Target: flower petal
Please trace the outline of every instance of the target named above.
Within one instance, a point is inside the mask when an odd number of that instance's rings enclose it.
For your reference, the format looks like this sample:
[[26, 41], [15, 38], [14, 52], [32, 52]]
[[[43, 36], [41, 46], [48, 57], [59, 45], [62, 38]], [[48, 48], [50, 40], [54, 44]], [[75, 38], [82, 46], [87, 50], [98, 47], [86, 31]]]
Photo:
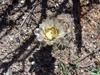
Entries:
[[38, 28], [37, 27], [34, 31], [35, 36], [36, 35], [40, 35], [40, 29]]
[[62, 24], [61, 22], [60, 24], [58, 19], [54, 19], [54, 24], [58, 30]]
[[55, 18], [54, 17], [54, 22], [55, 24], [59, 23], [59, 20]]
[[43, 24], [39, 24], [39, 28], [42, 28], [44, 31], [44, 28], [48, 25], [44, 22], [41, 23]]
[[65, 28], [63, 24], [58, 22], [60, 21], [59, 20], [54, 18], [55, 19], [46, 18], [48, 19], [44, 20], [40, 25], [39, 23], [39, 28], [38, 28], [34, 31], [35, 35], [37, 35], [38, 42], [39, 40], [42, 46], [46, 46], [48, 44], [49, 45], [53, 45], [55, 43], [60, 43], [60, 41], [61, 43], [60, 38], [63, 38], [64, 37], [66, 33], [65, 32]]
[[64, 37], [66, 34], [64, 31], [59, 33], [59, 37]]
[[49, 20], [49, 26], [52, 26], [50, 27], [54, 26], [54, 22], [51, 18], [51, 20]]
[[48, 25], [50, 20], [49, 18], [49, 16], [45, 21]]
[[44, 31], [42, 29], [40, 32], [40, 34], [44, 39], [46, 37]]
[[57, 44], [58, 43], [60, 43], [60, 39], [58, 38], [57, 38], [53, 41]]
[[57, 29], [61, 29], [60, 28], [62, 24], [60, 23], [56, 23], [55, 25]]
[[48, 40], [46, 41], [48, 45], [53, 45], [53, 42]]
[[43, 41], [43, 37], [41, 35], [37, 35], [38, 42], [39, 41]]

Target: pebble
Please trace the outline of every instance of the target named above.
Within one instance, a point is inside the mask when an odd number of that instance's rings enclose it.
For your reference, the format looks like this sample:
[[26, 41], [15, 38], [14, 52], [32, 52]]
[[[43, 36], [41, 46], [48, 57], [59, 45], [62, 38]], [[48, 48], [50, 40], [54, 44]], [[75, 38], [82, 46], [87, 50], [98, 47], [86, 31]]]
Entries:
[[90, 47], [93, 47], [93, 45], [94, 44], [90, 43]]
[[25, 14], [22, 18], [23, 19], [27, 18], [26, 17]]
[[84, 25], [83, 28], [86, 28]]
[[75, 29], [75, 27], [72, 28]]
[[11, 37], [9, 37], [12, 42], [13, 38]]
[[25, 0], [21, 0], [20, 3], [23, 3], [21, 4], [25, 3]]
[[30, 46], [29, 47], [28, 45], [27, 50], [30, 50]]
[[27, 28], [25, 28], [24, 31], [25, 34], [27, 32]]
[[31, 64], [34, 65], [35, 63], [33, 60]]
[[8, 73], [7, 71], [5, 75], [9, 75], [9, 71]]
[[28, 73], [26, 72], [24, 72], [24, 75], [28, 75]]
[[58, 68], [58, 66], [55, 66], [55, 72], [57, 72]]
[[94, 38], [93, 34], [91, 37]]
[[59, 6], [59, 4], [57, 3], [55, 3], [55, 7], [58, 8]]
[[95, 46], [94, 44], [94, 48], [97, 48], [96, 44]]

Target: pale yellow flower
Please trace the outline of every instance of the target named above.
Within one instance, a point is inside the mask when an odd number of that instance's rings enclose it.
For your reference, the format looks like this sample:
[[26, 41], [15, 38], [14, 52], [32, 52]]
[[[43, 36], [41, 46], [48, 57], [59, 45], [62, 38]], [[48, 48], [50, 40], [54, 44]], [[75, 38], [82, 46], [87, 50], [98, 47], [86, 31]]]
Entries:
[[64, 27], [63, 23], [60, 23], [59, 20], [54, 18], [55, 19], [46, 18], [48, 19], [46, 19], [41, 23], [43, 24], [39, 24], [39, 28], [36, 28], [34, 32], [37, 37], [37, 40], [44, 44], [45, 47], [48, 43], [48, 45], [52, 45], [56, 43], [60, 43], [61, 41], [60, 40], [62, 37], [63, 39], [66, 33], [65, 32], [66, 28]]

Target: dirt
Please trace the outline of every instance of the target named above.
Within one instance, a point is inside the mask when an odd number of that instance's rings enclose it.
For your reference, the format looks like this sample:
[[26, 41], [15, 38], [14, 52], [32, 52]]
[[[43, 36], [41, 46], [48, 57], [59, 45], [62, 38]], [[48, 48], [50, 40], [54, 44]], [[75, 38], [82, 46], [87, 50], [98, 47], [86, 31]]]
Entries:
[[[36, 0], [10, 0], [6, 1], [0, 0], [0, 75], [64, 75], [60, 70], [60, 74], [59, 72], [58, 67], [61, 62], [63, 62], [69, 65], [76, 71], [71, 75], [92, 75], [91, 69], [97, 68], [100, 64], [100, 50], [94, 51], [100, 48], [100, 1], [98, 0], [71, 0], [42, 0], [44, 1]], [[39, 25], [42, 21], [44, 18], [45, 20], [48, 16], [57, 18], [62, 22], [63, 22], [65, 26], [70, 26], [72, 32], [67, 34], [70, 39], [65, 40], [66, 43], [64, 44], [63, 48], [61, 48], [56, 45], [49, 46], [43, 47], [40, 44], [36, 39], [36, 37], [34, 34], [34, 29], [39, 27]], [[75, 66], [80, 65], [79, 69]], [[91, 53], [90, 55], [86, 57], [89, 53]], [[77, 61], [74, 60], [78, 59], [77, 60]], [[26, 16], [29, 15], [28, 17]]]

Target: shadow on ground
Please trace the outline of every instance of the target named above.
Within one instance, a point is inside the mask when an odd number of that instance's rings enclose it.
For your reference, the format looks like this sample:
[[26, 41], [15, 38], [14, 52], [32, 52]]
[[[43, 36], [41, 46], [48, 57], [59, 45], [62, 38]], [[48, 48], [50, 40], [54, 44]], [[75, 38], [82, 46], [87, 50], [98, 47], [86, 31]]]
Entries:
[[[52, 58], [51, 50], [52, 52], [52, 47], [50, 46], [46, 46], [48, 47], [43, 48], [40, 50], [39, 50], [33, 54], [33, 57], [31, 57], [32, 61], [29, 59], [30, 62], [33, 62], [34, 60], [35, 64], [31, 65], [30, 70], [29, 69], [30, 73], [34, 72], [38, 75], [49, 75], [53, 73], [54, 73], [54, 63], [56, 59], [53, 56]], [[64, 0], [64, 3], [63, 1], [59, 8], [58, 8], [54, 11], [58, 11], [57, 12], [55, 16], [56, 16], [62, 13], [66, 13], [66, 14], [68, 13], [73, 15], [74, 19], [76, 38], [75, 38], [77, 46], [79, 52], [81, 51], [82, 43], [82, 28], [80, 23], [81, 13], [80, 0], [72, 0], [73, 4], [73, 8], [74, 6], [73, 10], [67, 10], [67, 7], [65, 6], [66, 2], [67, 4], [69, 0]], [[3, 75], [4, 72], [8, 72], [7, 71], [12, 64], [16, 62], [19, 62], [18, 58], [25, 52], [27, 47], [30, 45], [31, 45], [32, 41], [34, 41], [35, 37], [35, 35], [30, 35], [32, 36], [28, 36], [30, 37], [24, 41], [26, 42], [23, 42], [21, 46], [14, 51], [20, 50], [19, 51], [14, 57], [13, 57], [11, 61], [3, 63], [0, 68], [0, 69], [3, 68], [3, 70], [0, 75]], [[13, 6], [18, 4], [18, 0], [14, 1], [16, 0], [13, 0], [13, 5], [8, 5], [8, 8], [4, 10], [2, 14], [0, 14], [0, 17], [4, 16], [3, 17], [1, 21], [0, 19], [0, 34], [1, 32], [5, 27], [6, 29], [6, 26], [10, 26], [11, 28], [7, 31], [5, 33], [1, 38], [0, 36], [0, 41], [4, 36], [8, 35], [13, 28], [12, 26], [16, 24], [16, 21], [9, 21], [9, 23], [6, 21], [8, 17], [8, 15], [11, 15], [10, 11], [11, 12], [14, 8]], [[47, 18], [46, 17], [46, 10], [48, 7], [47, 2], [49, 1], [47, 0], [43, 0], [42, 4], [41, 2], [42, 7], [41, 14], [41, 18], [39, 23], [41, 23], [43, 19]], [[29, 7], [25, 10], [29, 10], [31, 9], [31, 5], [33, 5], [36, 0], [33, 0], [33, 2], [29, 1], [31, 0], [26, 0], [24, 5], [20, 8], [19, 8], [18, 12], [19, 11], [25, 7], [25, 6]], [[32, 49], [30, 51], [22, 60], [19, 61], [22, 61], [24, 63], [26, 59], [27, 58], [28, 58], [31, 53], [32, 55], [32, 53], [35, 49], [36, 48], [38, 47], [38, 45], [36, 46]], [[90, 4], [94, 3], [97, 3], [98, 5], [99, 1], [99, 0], [95, 1]], [[19, 15], [21, 16], [17, 19], [15, 20], [19, 20], [24, 14], [21, 14], [23, 15]], [[66, 10], [64, 11], [63, 12], [63, 8], [66, 8]], [[91, 3], [91, 0], [90, 1]]]
[[54, 73], [54, 63], [56, 59], [54, 57], [53, 58], [51, 53], [52, 51], [52, 46], [48, 46], [44, 48], [43, 48], [40, 50], [39, 50], [32, 55], [34, 56], [29, 59], [30, 62], [34, 62], [34, 63], [31, 67], [29, 71], [31, 73], [35, 72], [36, 74], [37, 75], [50, 75]]

